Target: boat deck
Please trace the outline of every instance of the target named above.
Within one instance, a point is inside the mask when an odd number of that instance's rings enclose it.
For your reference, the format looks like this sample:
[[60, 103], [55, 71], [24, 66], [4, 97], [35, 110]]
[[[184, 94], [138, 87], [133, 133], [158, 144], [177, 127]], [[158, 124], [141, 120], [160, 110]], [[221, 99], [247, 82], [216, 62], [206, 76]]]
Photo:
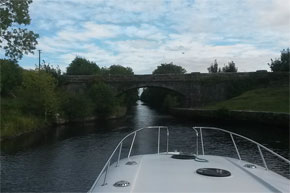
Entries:
[[[198, 157], [208, 160], [208, 162], [198, 162], [192, 159], [188, 160], [176, 159], [171, 158], [172, 155], [164, 154], [151, 154], [147, 155], [133, 156], [129, 159], [121, 159], [118, 168], [115, 163], [110, 166], [106, 178], [106, 185], [103, 185], [105, 174], [103, 174], [100, 180], [91, 192], [145, 192], [179, 192], [177, 193], [186, 192], [289, 192], [290, 186], [290, 181], [287, 179], [277, 174], [262, 167], [258, 167], [253, 169], [244, 167], [248, 162], [242, 161], [236, 159], [225, 157], [205, 155]], [[195, 171], [200, 168], [218, 168], [227, 170], [231, 172], [231, 176], [227, 177], [212, 177], [200, 175]], [[114, 184], [119, 180], [124, 180], [130, 182], [130, 185], [126, 187], [115, 187]], [[135, 165], [125, 165], [129, 161], [134, 161], [138, 163]]]

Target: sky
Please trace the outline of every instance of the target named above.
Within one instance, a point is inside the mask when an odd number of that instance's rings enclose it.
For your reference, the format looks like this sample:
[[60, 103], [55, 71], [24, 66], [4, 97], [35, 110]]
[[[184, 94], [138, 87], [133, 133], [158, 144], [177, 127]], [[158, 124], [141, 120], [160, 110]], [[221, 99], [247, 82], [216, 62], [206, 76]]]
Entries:
[[[262, 70], [270, 70], [267, 64], [271, 58], [279, 58], [281, 50], [290, 47], [290, 0], [284, 0], [60, 0], [34, 0], [30, 7], [31, 24], [27, 27], [40, 35], [38, 42], [37, 49], [42, 50], [42, 58], [45, 62], [55, 66], [58, 65], [63, 72], [75, 57], [79, 56], [95, 62], [101, 67], [106, 67], [115, 64], [131, 67], [136, 74], [150, 74], [159, 64], [172, 62], [185, 68], [189, 72], [207, 72], [207, 68], [216, 60], [221, 67], [230, 61], [234, 61], [240, 72]], [[38, 61], [38, 53], [27, 55], [18, 63], [25, 68], [34, 68]]]

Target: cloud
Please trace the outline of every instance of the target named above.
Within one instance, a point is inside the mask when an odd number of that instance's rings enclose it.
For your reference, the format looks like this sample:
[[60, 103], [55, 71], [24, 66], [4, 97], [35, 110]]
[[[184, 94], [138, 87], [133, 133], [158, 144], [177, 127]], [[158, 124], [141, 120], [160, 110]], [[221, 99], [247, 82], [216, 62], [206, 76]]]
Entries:
[[233, 59], [240, 71], [254, 71], [258, 69], [269, 69], [267, 65], [271, 58], [279, 58], [279, 51], [290, 46], [290, 8], [288, 0], [247, 0], [243, 1], [235, 0], [214, 1], [208, 0], [113, 0], [65, 0], [61, 1], [53, 0], [35, 0], [31, 6], [32, 29], [40, 34], [38, 49], [46, 53], [47, 60], [54, 61], [60, 64], [64, 70], [75, 56], [81, 56], [97, 62], [101, 66], [106, 66], [114, 64], [119, 64], [132, 67], [136, 73], [151, 73], [158, 64], [165, 62], [173, 62], [186, 68], [189, 72], [194, 71], [206, 72], [207, 67], [216, 59], [220, 65], [226, 64]]
[[85, 22], [81, 28], [70, 27], [60, 31], [57, 33], [57, 37], [63, 40], [70, 41], [86, 41], [94, 39], [111, 38], [117, 36], [119, 33], [120, 27], [114, 25], [104, 24], [97, 24], [90, 22]]
[[125, 35], [132, 38], [141, 38], [145, 39], [158, 40], [160, 41], [166, 38], [165, 32], [161, 29], [160, 29], [153, 25], [146, 24], [142, 24], [138, 26], [133, 26], [131, 25], [126, 27], [122, 30], [124, 35]]
[[287, 0], [274, 0], [260, 1], [262, 0], [254, 1], [250, 1], [248, 0], [250, 5], [253, 7], [259, 7], [256, 12], [258, 25], [259, 25], [268, 29], [269, 30], [274, 31], [278, 30], [283, 33], [285, 33], [285, 32], [289, 34], [290, 17], [290, 2]]

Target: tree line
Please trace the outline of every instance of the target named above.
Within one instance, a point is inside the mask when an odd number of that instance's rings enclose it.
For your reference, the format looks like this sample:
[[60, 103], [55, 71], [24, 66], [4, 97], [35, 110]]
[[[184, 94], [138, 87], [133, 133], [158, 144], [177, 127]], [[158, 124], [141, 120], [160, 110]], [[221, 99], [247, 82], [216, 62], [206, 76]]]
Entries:
[[[270, 63], [268, 63], [268, 65], [270, 68], [272, 72], [289, 72], [290, 62], [290, 50], [288, 47], [287, 49], [283, 49], [280, 54], [280, 58], [273, 59], [272, 58]], [[228, 65], [224, 65], [224, 67], [220, 68], [218, 65], [217, 60], [215, 59], [213, 64], [210, 65], [207, 69], [209, 73], [231, 72], [237, 72], [238, 70], [238, 69], [233, 61], [229, 62]]]
[[213, 64], [209, 67], [207, 69], [209, 73], [213, 73], [226, 72], [237, 72], [238, 70], [238, 68], [236, 67], [234, 62], [232, 61], [227, 64], [229, 65], [223, 65], [225, 66], [221, 68], [219, 67], [218, 66], [217, 60], [215, 59]]
[[[114, 90], [107, 85], [101, 82], [95, 82], [91, 84], [85, 92], [73, 93], [69, 93], [61, 88], [62, 78], [60, 69], [52, 66], [44, 62], [40, 69], [32, 70], [26, 70], [21, 68], [16, 62], [22, 58], [23, 54], [33, 53], [36, 47], [39, 35], [23, 27], [30, 24], [29, 7], [33, 0], [22, 0], [20, 1], [13, 0], [9, 1], [1, 1], [0, 14], [0, 46], [4, 51], [5, 55], [10, 60], [0, 59], [1, 75], [1, 134], [12, 135], [26, 128], [34, 129], [44, 124], [49, 124], [58, 117], [62, 117], [71, 120], [77, 119], [82, 119], [89, 116], [107, 117], [112, 114], [122, 110], [122, 106], [129, 106], [135, 103], [138, 98], [138, 92], [136, 89], [128, 92], [118, 98], [114, 97]], [[76, 57], [69, 65], [65, 74], [72, 75], [98, 74], [102, 76], [119, 75], [134, 75], [133, 70], [127, 67], [123, 67], [119, 65], [113, 65], [108, 68], [100, 68], [95, 62], [89, 61], [84, 58]], [[182, 97], [170, 90], [162, 90], [159, 88], [146, 88], [141, 96], [142, 100], [151, 105], [160, 107], [164, 109], [177, 106], [182, 104]], [[289, 62], [290, 54], [289, 48], [283, 50], [279, 59], [272, 59], [268, 65], [273, 72], [289, 71]], [[152, 74], [183, 74], [187, 71], [180, 66], [170, 63], [168, 64], [161, 64]], [[237, 72], [238, 70], [233, 61], [230, 62], [222, 68], [218, 67], [217, 60], [208, 69], [209, 73], [230, 72]]]
[[[159, 88], [145, 88], [142, 93], [140, 99], [147, 104], [160, 109], [167, 110], [173, 107], [182, 106], [183, 96], [182, 96], [175, 92], [167, 89]], [[290, 52], [289, 48], [287, 49], [283, 49], [281, 52], [280, 58], [276, 59], [275, 60], [271, 59], [271, 63], [268, 64], [272, 72], [289, 72], [290, 58]], [[180, 66], [170, 63], [166, 64], [166, 63], [158, 66], [151, 74], [185, 74], [186, 70]], [[214, 60], [214, 63], [210, 65], [207, 69], [209, 73], [226, 73], [231, 72], [233, 73], [238, 72], [238, 69], [233, 61], [230, 61], [226, 66], [225, 64], [222, 68], [218, 66], [217, 60]]]
[[[0, 59], [1, 77], [0, 91], [1, 95], [1, 133], [2, 137], [16, 135], [22, 132], [35, 129], [49, 125], [60, 119], [72, 121], [77, 120], [83, 120], [88, 117], [97, 117], [103, 119], [113, 116], [118, 116], [125, 113], [127, 107], [134, 105], [138, 99], [138, 89], [132, 90], [117, 97], [115, 91], [108, 85], [100, 81], [93, 82], [85, 89], [81, 91], [67, 91], [62, 87], [63, 77], [59, 68], [50, 65], [43, 62], [40, 69], [28, 70], [21, 68], [15, 61], [3, 59]], [[92, 74], [104, 76], [112, 75], [134, 75], [132, 68], [117, 65], [113, 65], [108, 68], [101, 68], [95, 63], [84, 58], [76, 57], [69, 65], [65, 74], [71, 75], [74, 74]]]

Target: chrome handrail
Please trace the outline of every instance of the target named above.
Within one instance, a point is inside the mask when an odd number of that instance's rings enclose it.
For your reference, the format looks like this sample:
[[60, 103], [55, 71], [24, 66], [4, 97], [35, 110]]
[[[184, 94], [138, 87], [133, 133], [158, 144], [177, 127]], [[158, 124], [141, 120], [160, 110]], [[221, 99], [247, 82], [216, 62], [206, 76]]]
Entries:
[[110, 165], [111, 161], [117, 150], [119, 147], [119, 152], [117, 161], [116, 166], [117, 167], [118, 167], [121, 155], [123, 143], [124, 139], [125, 140], [130, 136], [134, 134], [130, 147], [128, 155], [128, 157], [126, 158], [130, 159], [131, 153], [134, 143], [137, 133], [145, 129], [153, 128], [154, 129], [158, 128], [158, 146], [157, 151], [159, 155], [160, 153], [160, 130], [162, 129], [166, 129], [166, 152], [168, 155], [169, 136], [169, 130], [167, 126], [148, 126], [150, 127], [145, 127], [134, 131], [126, 135], [118, 144], [110, 156], [107, 161], [97, 178], [89, 191], [90, 193], [94, 189], [104, 172], [105, 172], [104, 180], [103, 181], [102, 186], [105, 186], [106, 184], [106, 179], [107, 175]]
[[[114, 167], [118, 167], [121, 155], [124, 140], [125, 140], [132, 135], [134, 135], [132, 140], [127, 158], [130, 159], [132, 149], [134, 145], [135, 139], [138, 132], [149, 128], [158, 128], [158, 142], [157, 153], [160, 154], [160, 129], [166, 129], [166, 154], [168, 154], [169, 150], [169, 130], [167, 126], [151, 126], [149, 127], [145, 127], [134, 131], [126, 135], [118, 144], [108, 159], [106, 163], [95, 181], [89, 192], [92, 192], [104, 173], [105, 172], [104, 180], [103, 181], [102, 186], [106, 186], [106, 180], [109, 168], [110, 168], [111, 161], [117, 150], [119, 149], [118, 157], [117, 159], [116, 166]], [[195, 131], [196, 137], [196, 155], [198, 155], [199, 154], [198, 149], [198, 136], [200, 136], [202, 155], [206, 155], [205, 152], [204, 143], [203, 130], [213, 130], [220, 131], [224, 133], [228, 133], [230, 136], [236, 151], [239, 160], [242, 160], [239, 150], [235, 142], [234, 137], [235, 136], [242, 138], [256, 145], [258, 149], [265, 168], [268, 171], [268, 167], [263, 154], [261, 150], [261, 148], [267, 151], [276, 156], [280, 159], [286, 162], [290, 165], [290, 161], [282, 156], [276, 153], [268, 148], [257, 142], [251, 139], [233, 132], [226, 130], [214, 127], [193, 127], [191, 128]]]
[[284, 161], [290, 165], [290, 161], [282, 156], [276, 153], [268, 148], [257, 142], [251, 139], [233, 132], [218, 128], [212, 127], [194, 127], [192, 128], [199, 129], [200, 133], [201, 141], [201, 146], [203, 155], [205, 155], [203, 139], [202, 130], [215, 130], [230, 134], [230, 136], [234, 145], [236, 152], [238, 156], [239, 160], [242, 160], [239, 151], [237, 147], [233, 136], [237, 136], [257, 145], [257, 147], [259, 151], [265, 169], [268, 170], [268, 167], [263, 154], [261, 150], [261, 148], [265, 150], [274, 155], [280, 159]]
[[191, 128], [195, 131], [196, 135], [196, 155], [199, 155], [198, 150], [198, 137], [199, 135], [197, 129], [194, 127]]

